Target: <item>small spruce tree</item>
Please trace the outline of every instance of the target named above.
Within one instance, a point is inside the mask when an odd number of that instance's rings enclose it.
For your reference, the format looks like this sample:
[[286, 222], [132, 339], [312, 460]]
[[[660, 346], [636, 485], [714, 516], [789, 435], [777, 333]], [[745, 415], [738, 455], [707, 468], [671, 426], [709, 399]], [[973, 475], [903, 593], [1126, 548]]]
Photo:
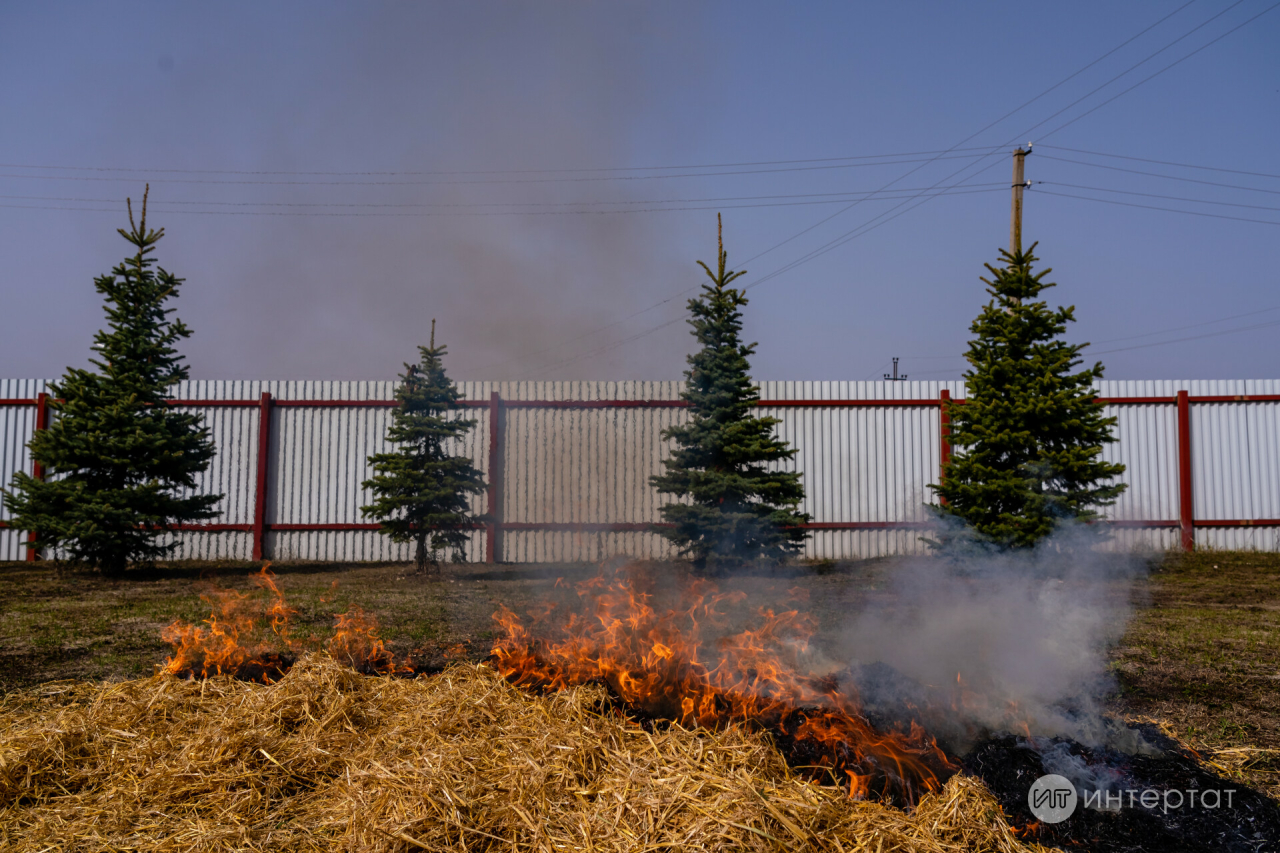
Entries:
[[742, 291], [729, 285], [746, 271], [726, 271], [727, 257], [720, 234], [717, 272], [698, 262], [712, 282], [704, 285], [701, 296], [689, 301], [693, 334], [702, 348], [688, 357], [687, 383], [682, 398], [689, 403], [689, 423], [664, 430], [663, 437], [677, 444], [672, 456], [664, 462], [667, 473], [650, 478], [657, 491], [686, 500], [661, 506], [661, 515], [673, 527], [658, 530], [701, 570], [724, 571], [761, 559], [778, 562], [799, 552], [807, 533], [800, 526], [810, 518], [797, 510], [804, 496], [800, 473], [775, 470], [775, 463], [793, 459], [795, 451], [772, 434], [777, 418], [753, 416], [751, 411], [760, 397], [747, 372], [756, 344], [741, 344], [741, 307], [748, 302]]
[[396, 394], [399, 405], [393, 412], [387, 439], [398, 447], [395, 451], [368, 457], [375, 476], [361, 484], [375, 495], [372, 503], [361, 508], [364, 514], [380, 521], [386, 534], [395, 542], [416, 542], [415, 561], [418, 572], [438, 568], [437, 552], [451, 548], [459, 561], [473, 520], [468, 499], [486, 488], [481, 474], [467, 456], [452, 454], [450, 445], [474, 427], [475, 421], [453, 417], [449, 413], [461, 408], [459, 391], [446, 374], [442, 360], [447, 348], [435, 345], [435, 323], [433, 319], [430, 346], [420, 348], [420, 363], [407, 365]]
[[1086, 344], [1072, 345], [1058, 339], [1074, 319], [1074, 306], [1051, 311], [1038, 294], [1055, 284], [1042, 281], [1051, 269], [1032, 274], [1034, 244], [1025, 252], [1002, 252], [1004, 267], [986, 266], [993, 278], [983, 279], [992, 298], [970, 328], [977, 337], [969, 343], [966, 403], [952, 407], [950, 443], [957, 451], [943, 468], [941, 485], [931, 487], [945, 500], [940, 512], [964, 521], [981, 539], [1001, 547], [1033, 547], [1065, 519], [1087, 521], [1097, 517], [1096, 508], [1111, 505], [1127, 486], [1113, 481], [1125, 468], [1100, 459], [1103, 445], [1115, 440], [1111, 430], [1117, 419], [1105, 417], [1091, 383], [1103, 376], [1102, 362], [1074, 373]]
[[90, 362], [98, 371], [69, 368], [61, 380], [50, 385], [52, 422], [48, 429], [37, 432], [28, 444], [33, 458], [44, 465], [48, 479], [40, 480], [19, 472], [4, 497], [14, 527], [35, 531], [38, 539], [27, 547], [60, 550], [73, 561], [87, 563], [110, 575], [119, 575], [130, 562], [149, 562], [167, 553], [176, 543], [162, 543], [168, 526], [213, 518], [222, 495], [190, 495], [197, 474], [205, 470], [216, 450], [200, 415], [169, 407], [169, 389], [189, 374], [174, 345], [191, 332], [164, 304], [176, 295], [183, 280], [154, 264], [151, 255], [165, 231], [146, 229], [146, 192], [137, 225], [128, 201], [130, 229], [118, 231], [138, 252], [95, 281], [96, 290], [104, 296], [109, 329], [95, 334], [95, 347], [100, 357]]

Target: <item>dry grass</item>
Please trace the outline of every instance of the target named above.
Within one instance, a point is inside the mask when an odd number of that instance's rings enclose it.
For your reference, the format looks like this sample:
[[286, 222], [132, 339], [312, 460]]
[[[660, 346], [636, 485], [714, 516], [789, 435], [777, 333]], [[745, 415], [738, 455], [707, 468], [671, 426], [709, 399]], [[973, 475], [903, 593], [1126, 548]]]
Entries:
[[1263, 791], [1280, 801], [1280, 554], [1205, 551], [1170, 555], [1152, 574], [1145, 590], [1150, 600], [1138, 610], [1120, 646], [1112, 651], [1113, 665], [1123, 689], [1115, 704], [1118, 712], [1159, 724], [1167, 734], [1195, 750], [1208, 764], [1231, 779]]
[[486, 667], [460, 663], [439, 676], [409, 680], [361, 676], [320, 655], [300, 661], [278, 684], [264, 686], [219, 679], [196, 683], [165, 676], [114, 684], [54, 683], [10, 695], [0, 703], [0, 848], [9, 851], [134, 850], [469, 850], [624, 851], [665, 850], [1001, 851], [1034, 850], [1015, 838], [990, 793], [976, 780], [958, 776], [909, 815], [892, 807], [850, 801], [840, 791], [796, 779], [766, 736], [735, 728], [723, 731], [645, 730], [612, 709], [602, 689], [591, 686], [538, 697], [513, 689]]

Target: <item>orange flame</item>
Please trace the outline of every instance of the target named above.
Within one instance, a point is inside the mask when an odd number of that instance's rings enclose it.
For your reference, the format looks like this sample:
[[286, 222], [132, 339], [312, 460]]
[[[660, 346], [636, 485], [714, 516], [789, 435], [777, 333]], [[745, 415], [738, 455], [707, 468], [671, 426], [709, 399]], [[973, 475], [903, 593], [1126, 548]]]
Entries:
[[[203, 622], [204, 627], [176, 620], [162, 631], [161, 637], [173, 646], [173, 654], [166, 660], [164, 671], [172, 674], [203, 678], [220, 674], [269, 683], [284, 675], [293, 661], [288, 654], [300, 651], [302, 644], [290, 636], [291, 619], [299, 612], [287, 604], [268, 563], [253, 578], [254, 584], [272, 597], [267, 604], [245, 592], [212, 588], [201, 594], [200, 598], [211, 606], [211, 613]], [[332, 656], [365, 673], [409, 673], [413, 668], [397, 663], [379, 636], [376, 619], [353, 606], [346, 614], [335, 614], [335, 633], [326, 646]]]
[[[165, 671], [174, 674], [184, 674], [206, 678], [213, 675], [229, 674], [258, 681], [270, 682], [281, 676], [289, 664], [281, 655], [271, 651], [258, 626], [258, 604], [248, 593], [214, 588], [201, 594], [200, 598], [211, 606], [211, 614], [203, 621], [207, 628], [176, 620], [161, 631], [162, 638], [173, 646], [173, 655], [166, 660]], [[269, 609], [272, 631], [283, 639], [287, 636], [289, 616], [294, 612], [286, 607], [267, 565], [255, 577], [256, 584], [275, 593], [276, 597]]]
[[[758, 609], [758, 627], [733, 632], [722, 606], [743, 603], [745, 592], [721, 592], [707, 580], [688, 581], [675, 606], [659, 611], [631, 579], [599, 576], [577, 586], [583, 612], [565, 611], [549, 602], [537, 607], [527, 624], [506, 607], [493, 616], [503, 632], [491, 651], [495, 667], [518, 686], [557, 689], [593, 681], [604, 681], [625, 703], [651, 716], [673, 720], [683, 725], [713, 727], [740, 721], [770, 730], [793, 759], [811, 774], [843, 784], [847, 775], [851, 798], [865, 798], [873, 792], [913, 802], [957, 770], [931, 736], [913, 722], [907, 731], [878, 732], [862, 715], [857, 699], [840, 693], [833, 681], [804, 674], [802, 660], [817, 622], [796, 610]], [[704, 627], [712, 628], [717, 638], [704, 637]]]
[[380, 636], [376, 617], [353, 605], [345, 614], [336, 614], [335, 634], [326, 645], [329, 654], [335, 659], [367, 674], [384, 674], [411, 673], [413, 667], [396, 663], [393, 653], [386, 649]]

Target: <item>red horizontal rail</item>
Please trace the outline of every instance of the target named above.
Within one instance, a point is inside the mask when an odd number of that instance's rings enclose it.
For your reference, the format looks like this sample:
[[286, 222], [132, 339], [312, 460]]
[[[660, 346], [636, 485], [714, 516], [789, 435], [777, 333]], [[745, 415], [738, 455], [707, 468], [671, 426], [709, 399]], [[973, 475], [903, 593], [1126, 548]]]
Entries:
[[[645, 532], [653, 529], [675, 526], [667, 523], [621, 522], [504, 522], [497, 526], [509, 531], [528, 531]], [[866, 521], [862, 522], [813, 522], [799, 525], [802, 529], [817, 530], [910, 529], [930, 529], [934, 526], [929, 522], [907, 521]], [[379, 531], [382, 526], [377, 523], [309, 523], [303, 524], [272, 523], [264, 525], [266, 530], [281, 532], [314, 531]], [[1280, 519], [1195, 519], [1194, 524], [1198, 527], [1225, 527], [1280, 526]], [[187, 532], [252, 532], [254, 524], [192, 524], [173, 525], [171, 529]], [[1178, 527], [1181, 522], [1177, 520], [1111, 520], [1103, 519], [1098, 522], [1120, 528]], [[478, 522], [466, 526], [472, 529], [484, 529], [485, 525]], [[0, 528], [9, 528], [8, 522], [0, 521]]]
[[829, 400], [815, 399], [780, 399], [760, 400], [755, 404], [760, 407], [778, 408], [845, 407], [895, 407], [939, 406], [939, 398], [929, 399], [833, 399]]
[[1175, 395], [1166, 397], [1099, 397], [1095, 398], [1096, 402], [1106, 405], [1131, 404], [1131, 405], [1144, 404], [1166, 404], [1171, 405], [1176, 404], [1177, 399]]
[[[655, 529], [674, 526], [666, 523], [618, 522], [503, 522], [496, 526], [507, 531], [582, 532], [647, 532]], [[932, 529], [931, 522], [909, 521], [863, 521], [859, 522], [813, 522], [800, 525], [801, 529], [818, 530]], [[303, 524], [269, 523], [264, 525], [265, 530], [276, 532], [333, 531], [376, 531], [382, 528], [378, 523], [309, 523]], [[1280, 518], [1274, 519], [1194, 519], [1195, 527], [1280, 527]], [[253, 532], [254, 524], [192, 524], [176, 525], [170, 528], [185, 532]], [[1104, 520], [1098, 522], [1120, 528], [1177, 528], [1180, 524], [1180, 520]], [[477, 522], [466, 526], [472, 529], [485, 529], [485, 524]], [[11, 527], [6, 521], [0, 521], [0, 529]]]
[[[585, 409], [607, 408], [685, 408], [688, 404], [682, 400], [503, 400], [503, 406], [509, 408]], [[905, 399], [759, 400], [756, 406], [768, 408], [802, 408], [911, 407], [940, 405], [938, 399]], [[283, 400], [275, 399], [274, 406], [281, 407], [351, 408], [392, 408], [399, 404], [394, 400], [324, 400], [314, 399]], [[1280, 402], [1280, 395], [1224, 395], [1189, 397], [1190, 404], [1245, 402]], [[176, 399], [168, 401], [171, 406], [199, 408], [220, 407], [257, 407], [258, 400], [196, 400]], [[1105, 405], [1176, 404], [1177, 397], [1100, 397], [1095, 400]], [[35, 406], [38, 401], [30, 398], [0, 398], [0, 406]], [[470, 408], [488, 407], [488, 401], [462, 400], [459, 405]], [[965, 405], [965, 399], [952, 399], [952, 405]]]
[[[920, 399], [777, 399], [759, 400], [756, 406], [770, 408], [802, 408], [911, 407], [940, 405], [937, 398]], [[503, 407], [510, 408], [587, 409], [606, 408], [685, 408], [688, 404], [682, 400], [503, 400]], [[287, 400], [273, 399], [274, 406], [281, 407], [351, 408], [390, 408], [399, 405], [396, 400], [338, 400], [304, 399]], [[1280, 395], [1218, 395], [1214, 396], [1192, 396], [1187, 399], [1192, 404], [1247, 402], [1280, 402]], [[258, 400], [223, 400], [175, 399], [168, 402], [174, 406], [199, 408], [222, 407], [255, 407], [260, 405]], [[1096, 401], [1105, 405], [1177, 404], [1176, 396], [1154, 397], [1097, 397]], [[0, 406], [36, 406], [36, 398], [0, 398]], [[461, 400], [460, 405], [470, 408], [484, 408], [490, 404], [484, 400]], [[951, 399], [952, 405], [965, 405], [965, 399]]]

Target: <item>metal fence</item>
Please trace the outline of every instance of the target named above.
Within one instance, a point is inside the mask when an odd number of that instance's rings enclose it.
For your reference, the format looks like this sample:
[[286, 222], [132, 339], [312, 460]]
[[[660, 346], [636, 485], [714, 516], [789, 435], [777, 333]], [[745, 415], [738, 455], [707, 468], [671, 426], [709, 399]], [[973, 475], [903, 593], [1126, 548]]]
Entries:
[[[661, 431], [685, 418], [678, 382], [459, 383], [476, 426], [461, 445], [490, 483], [473, 507], [491, 520], [472, 534], [465, 555], [470, 561], [594, 561], [612, 555], [667, 557], [669, 548], [651, 528], [663, 499], [648, 486], [668, 450]], [[202, 413], [219, 450], [196, 491], [224, 494], [219, 519], [175, 530], [177, 558], [365, 561], [410, 559], [409, 547], [391, 543], [362, 514], [369, 455], [386, 450], [393, 382], [268, 382], [190, 381], [175, 388], [175, 403]], [[1110, 511], [1116, 547], [1280, 550], [1280, 380], [1180, 381], [1099, 382], [1097, 392], [1117, 420], [1117, 442], [1105, 448], [1106, 459], [1125, 464], [1128, 490]], [[811, 532], [805, 554], [811, 558], [849, 558], [918, 552], [943, 454], [944, 400], [965, 398], [963, 382], [761, 382], [761, 412], [781, 419], [776, 432], [798, 451], [790, 467], [803, 473]], [[8, 484], [17, 469], [35, 473], [25, 444], [48, 417], [45, 381], [0, 380], [0, 483]], [[0, 526], [0, 560], [24, 559], [26, 534]]]

